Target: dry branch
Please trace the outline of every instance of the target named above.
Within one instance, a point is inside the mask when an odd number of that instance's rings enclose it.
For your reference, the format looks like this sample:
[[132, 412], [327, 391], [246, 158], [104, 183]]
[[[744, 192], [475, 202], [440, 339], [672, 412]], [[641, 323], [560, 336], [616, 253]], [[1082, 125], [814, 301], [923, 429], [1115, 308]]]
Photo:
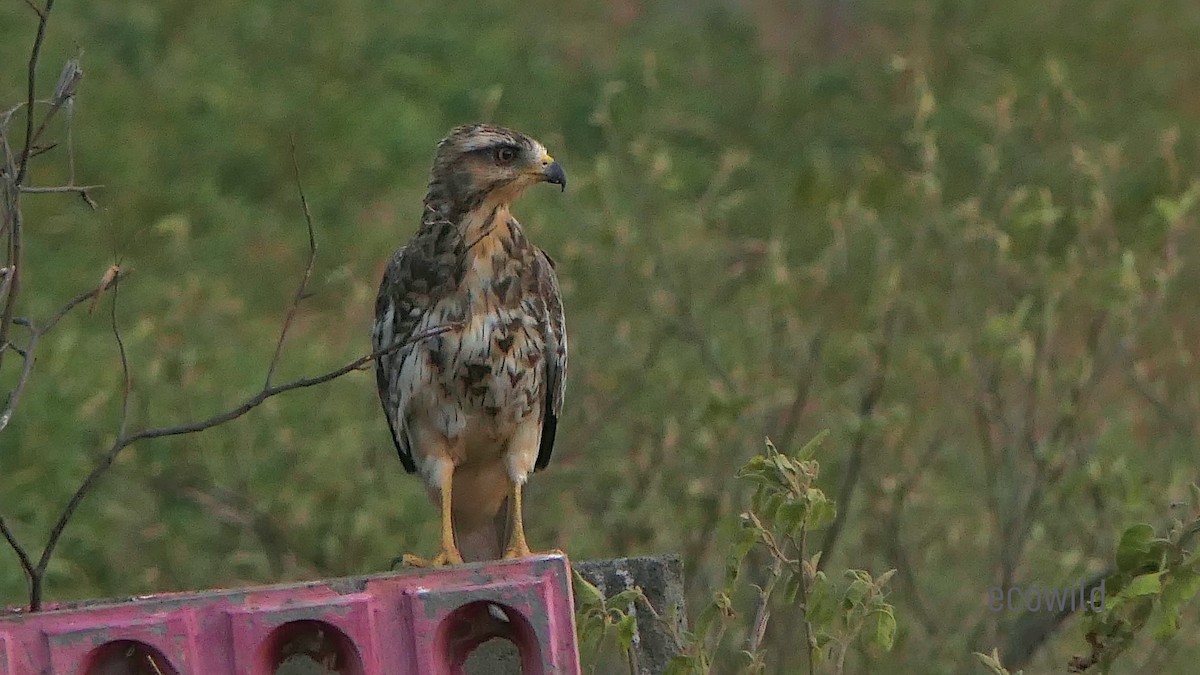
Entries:
[[873, 417], [884, 392], [893, 340], [896, 332], [897, 314], [893, 308], [885, 312], [880, 332], [880, 340], [876, 350], [876, 369], [860, 400], [858, 411], [858, 420], [851, 444], [848, 462], [836, 502], [838, 506], [834, 520], [826, 531], [820, 549], [822, 554], [817, 568], [822, 569], [831, 558], [851, 509], [851, 501], [856, 490], [861, 473], [865, 448], [870, 432], [869, 420]]
[[104, 188], [104, 185], [86, 185], [82, 186], [70, 185], [65, 185], [61, 186], [40, 187], [24, 186], [20, 187], [20, 191], [27, 194], [50, 194], [73, 193], [80, 193], [85, 194], [89, 191]]
[[285, 316], [280, 335], [270, 362], [264, 384], [264, 388], [269, 387], [279, 360], [286, 335], [291, 326], [297, 309], [304, 296], [313, 272], [317, 253], [317, 247], [310, 208], [303, 189], [296, 153], [295, 138], [291, 140], [291, 157], [295, 181], [304, 216], [307, 229], [309, 252], [306, 267], [297, 288], [291, 304]]
[[[21, 188], [28, 174], [28, 165], [34, 146], [34, 104], [36, 100], [36, 79], [38, 65], [47, 25], [54, 0], [46, 0], [46, 6], [40, 11], [32, 5], [38, 15], [38, 25], [28, 64], [27, 75], [27, 94], [25, 106], [25, 139], [16, 173], [8, 187], [8, 231], [7, 266], [10, 270], [8, 277], [3, 309], [0, 313], [0, 344], [7, 344], [20, 287], [22, 247], [22, 221], [20, 207]], [[0, 350], [0, 366], [3, 362], [4, 352]]]

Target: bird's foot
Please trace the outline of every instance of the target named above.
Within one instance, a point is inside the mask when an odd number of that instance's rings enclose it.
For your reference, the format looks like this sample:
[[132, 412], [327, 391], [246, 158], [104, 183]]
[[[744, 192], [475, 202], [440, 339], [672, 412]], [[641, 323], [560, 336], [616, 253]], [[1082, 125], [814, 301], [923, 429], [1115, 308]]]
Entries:
[[562, 556], [566, 555], [560, 550], [556, 549], [535, 552], [530, 550], [529, 546], [523, 541], [508, 545], [501, 558], [504, 560], [518, 559], [544, 555], [557, 556]]
[[400, 567], [434, 568], [450, 565], [463, 564], [464, 560], [456, 547], [448, 550], [444, 549], [432, 558], [425, 558], [417, 556], [413, 554], [405, 554], [393, 561], [393, 568]]
[[530, 557], [534, 555], [527, 546], [522, 548], [507, 548], [502, 555], [502, 559], [505, 560], [518, 559]]

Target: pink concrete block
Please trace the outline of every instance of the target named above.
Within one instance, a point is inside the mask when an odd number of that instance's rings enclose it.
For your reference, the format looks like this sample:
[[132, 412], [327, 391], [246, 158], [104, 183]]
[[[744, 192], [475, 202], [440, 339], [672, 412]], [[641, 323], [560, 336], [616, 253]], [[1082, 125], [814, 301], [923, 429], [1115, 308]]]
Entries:
[[4, 673], [15, 672], [15, 667], [14, 662], [10, 657], [10, 651], [8, 647], [8, 638], [4, 635], [0, 633], [0, 673]]
[[[273, 595], [247, 606], [228, 611], [232, 636], [232, 653], [237, 675], [255, 675], [273, 672], [277, 664], [272, 663], [273, 655], [280, 652], [292, 641], [303, 641], [305, 636], [321, 630], [328, 631], [332, 648], [343, 654], [347, 662], [341, 670], [345, 675], [363, 675], [367, 672], [379, 672], [373, 652], [364, 653], [358, 646], [373, 643], [372, 596], [368, 593], [357, 593], [314, 601], [297, 602], [292, 598]], [[312, 625], [317, 616], [322, 623]]]
[[153, 648], [153, 660], [164, 660], [178, 670], [191, 671], [196, 664], [192, 613], [155, 611], [139, 614], [106, 612], [102, 611], [73, 613], [43, 626], [41, 631], [45, 637], [49, 652], [51, 673], [82, 673], [81, 665], [92, 659], [104, 645], [114, 642], [113, 636], [119, 636], [119, 640], [137, 643]]
[[569, 562], [559, 554], [520, 560], [466, 565], [432, 571], [408, 570], [395, 573], [246, 589], [170, 594], [58, 607], [34, 615], [15, 611], [0, 615], [0, 675], [110, 675], [121, 673], [160, 675], [270, 675], [289, 659], [310, 658], [343, 675], [459, 675], [470, 651], [491, 637], [507, 637], [519, 648], [524, 673], [531, 675], [579, 674]]

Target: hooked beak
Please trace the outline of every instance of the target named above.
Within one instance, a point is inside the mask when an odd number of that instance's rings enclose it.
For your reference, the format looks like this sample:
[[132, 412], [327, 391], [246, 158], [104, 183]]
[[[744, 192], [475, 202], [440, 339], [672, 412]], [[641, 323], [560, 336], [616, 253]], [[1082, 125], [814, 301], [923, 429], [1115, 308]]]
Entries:
[[552, 160], [549, 164], [544, 167], [542, 174], [545, 181], [552, 184], [559, 184], [564, 192], [567, 181], [564, 170], [558, 162]]

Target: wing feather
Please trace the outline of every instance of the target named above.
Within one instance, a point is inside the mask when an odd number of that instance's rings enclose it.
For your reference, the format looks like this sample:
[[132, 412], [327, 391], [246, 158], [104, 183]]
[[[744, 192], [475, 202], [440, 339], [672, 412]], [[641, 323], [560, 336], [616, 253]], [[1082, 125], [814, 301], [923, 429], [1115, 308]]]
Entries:
[[[376, 359], [375, 366], [378, 392], [392, 438], [402, 464], [408, 473], [415, 473], [417, 468], [403, 423], [403, 411], [407, 404], [404, 387], [400, 386], [400, 369], [404, 361], [404, 353], [410, 346], [381, 355]], [[404, 322], [397, 322], [398, 315], [405, 316], [409, 314], [409, 308], [400, 278], [407, 246], [401, 247], [393, 256], [384, 274], [376, 300], [375, 317], [372, 333], [373, 351], [379, 351], [390, 346], [398, 339], [406, 339], [416, 322], [404, 329]]]
[[536, 261], [538, 282], [537, 287], [544, 308], [543, 331], [545, 347], [546, 389], [544, 407], [543, 425], [538, 455], [535, 464], [535, 470], [545, 469], [550, 460], [555, 439], [558, 418], [562, 410], [565, 388], [567, 361], [568, 356], [565, 321], [560, 288], [553, 261], [542, 249], [537, 249]]
[[[415, 331], [424, 329], [430, 321], [429, 313], [439, 300], [458, 286], [462, 279], [465, 247], [453, 224], [434, 213], [425, 221], [409, 243], [395, 252], [384, 274], [376, 300], [376, 318], [372, 333], [375, 352], [397, 342], [409, 340]], [[406, 471], [413, 474], [418, 470], [406, 428], [406, 415], [413, 392], [430, 379], [428, 359], [410, 358], [421, 345], [409, 344], [376, 359], [376, 371], [379, 396], [388, 420], [395, 446]]]

